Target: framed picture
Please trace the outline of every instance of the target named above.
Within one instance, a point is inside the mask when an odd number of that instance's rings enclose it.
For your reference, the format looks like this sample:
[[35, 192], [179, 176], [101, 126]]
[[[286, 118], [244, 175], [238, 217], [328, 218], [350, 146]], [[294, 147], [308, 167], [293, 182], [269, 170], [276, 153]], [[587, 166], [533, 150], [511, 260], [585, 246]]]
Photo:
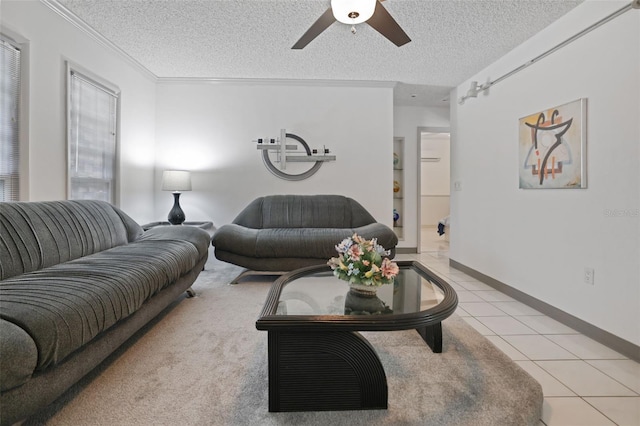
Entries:
[[573, 189], [586, 188], [586, 99], [582, 98], [575, 101], [531, 114], [519, 120], [519, 189]]

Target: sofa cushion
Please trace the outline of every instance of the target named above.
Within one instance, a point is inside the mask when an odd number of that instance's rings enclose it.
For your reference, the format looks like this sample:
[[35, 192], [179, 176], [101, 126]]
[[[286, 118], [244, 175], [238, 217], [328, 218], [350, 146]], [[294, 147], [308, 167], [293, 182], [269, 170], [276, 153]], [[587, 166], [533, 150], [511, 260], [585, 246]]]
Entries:
[[[141, 237], [138, 241], [60, 264], [27, 273], [0, 281], [0, 316], [26, 331], [34, 341], [38, 351], [37, 371], [60, 362], [68, 355], [120, 320], [130, 315], [155, 294], [193, 268], [198, 260], [202, 258], [196, 246], [188, 241], [146, 238]], [[198, 230], [208, 241], [207, 232]]]
[[85, 256], [125, 244], [142, 234], [142, 229], [126, 214], [108, 203], [100, 201], [79, 200], [69, 201], [0, 203], [0, 279], [4, 279], [24, 273], [33, 271]]
[[395, 234], [391, 234], [386, 226], [378, 223], [374, 223], [358, 228], [276, 228], [258, 229], [248, 228], [234, 224], [223, 225], [215, 236], [215, 244], [216, 250], [226, 251], [242, 256], [258, 258], [302, 258], [327, 259], [337, 255], [335, 248], [342, 240], [356, 233], [367, 239], [378, 238], [378, 243], [384, 247], [394, 248], [396, 244]]
[[[216, 249], [216, 256], [219, 260], [241, 266], [251, 271], [255, 271], [274, 272], [274, 275], [278, 275], [284, 272], [310, 266], [322, 265], [327, 263], [326, 259], [293, 257], [267, 258], [258, 258], [238, 255], [234, 253]], [[239, 277], [231, 283], [237, 283], [237, 280], [243, 277]]]

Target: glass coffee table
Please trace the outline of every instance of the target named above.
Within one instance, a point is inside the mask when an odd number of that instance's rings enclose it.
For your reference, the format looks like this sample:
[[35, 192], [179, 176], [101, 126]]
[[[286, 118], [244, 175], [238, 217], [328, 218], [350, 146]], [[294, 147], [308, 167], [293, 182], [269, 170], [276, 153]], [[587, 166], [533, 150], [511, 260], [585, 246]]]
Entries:
[[458, 301], [454, 289], [418, 262], [410, 261], [397, 261], [400, 271], [393, 284], [382, 285], [375, 296], [367, 296], [349, 289], [348, 283], [333, 276], [329, 267], [324, 265], [298, 269], [280, 277], [272, 286], [260, 316], [256, 322], [256, 329], [268, 331], [269, 390], [269, 411], [308, 411], [378, 409], [387, 409], [387, 382], [383, 367], [374, 349], [358, 331], [387, 331], [416, 329], [433, 351], [439, 354], [442, 350], [442, 331], [441, 322], [455, 311]]

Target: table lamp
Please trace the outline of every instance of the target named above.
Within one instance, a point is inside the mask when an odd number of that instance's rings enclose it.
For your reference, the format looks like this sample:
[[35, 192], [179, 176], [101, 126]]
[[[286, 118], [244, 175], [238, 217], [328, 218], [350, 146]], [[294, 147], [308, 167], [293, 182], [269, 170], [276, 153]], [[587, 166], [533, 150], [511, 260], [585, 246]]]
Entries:
[[162, 191], [172, 191], [174, 198], [174, 204], [168, 215], [168, 221], [173, 225], [181, 225], [185, 220], [185, 215], [179, 204], [179, 199], [181, 191], [191, 191], [191, 179], [190, 172], [186, 171], [176, 171], [173, 170], [169, 171], [164, 171], [162, 181]]

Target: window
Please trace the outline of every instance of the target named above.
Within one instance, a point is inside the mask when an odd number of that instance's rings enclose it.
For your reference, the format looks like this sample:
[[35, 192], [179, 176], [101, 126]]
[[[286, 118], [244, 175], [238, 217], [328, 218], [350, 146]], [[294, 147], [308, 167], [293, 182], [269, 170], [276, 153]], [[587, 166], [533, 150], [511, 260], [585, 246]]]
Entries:
[[6, 39], [0, 38], [1, 49], [0, 54], [0, 201], [17, 201], [19, 197], [19, 123], [20, 77], [20, 69], [21, 63], [20, 50]]
[[69, 68], [68, 107], [68, 178], [68, 199], [95, 199], [115, 203], [117, 138], [117, 113], [119, 93], [85, 74]]

